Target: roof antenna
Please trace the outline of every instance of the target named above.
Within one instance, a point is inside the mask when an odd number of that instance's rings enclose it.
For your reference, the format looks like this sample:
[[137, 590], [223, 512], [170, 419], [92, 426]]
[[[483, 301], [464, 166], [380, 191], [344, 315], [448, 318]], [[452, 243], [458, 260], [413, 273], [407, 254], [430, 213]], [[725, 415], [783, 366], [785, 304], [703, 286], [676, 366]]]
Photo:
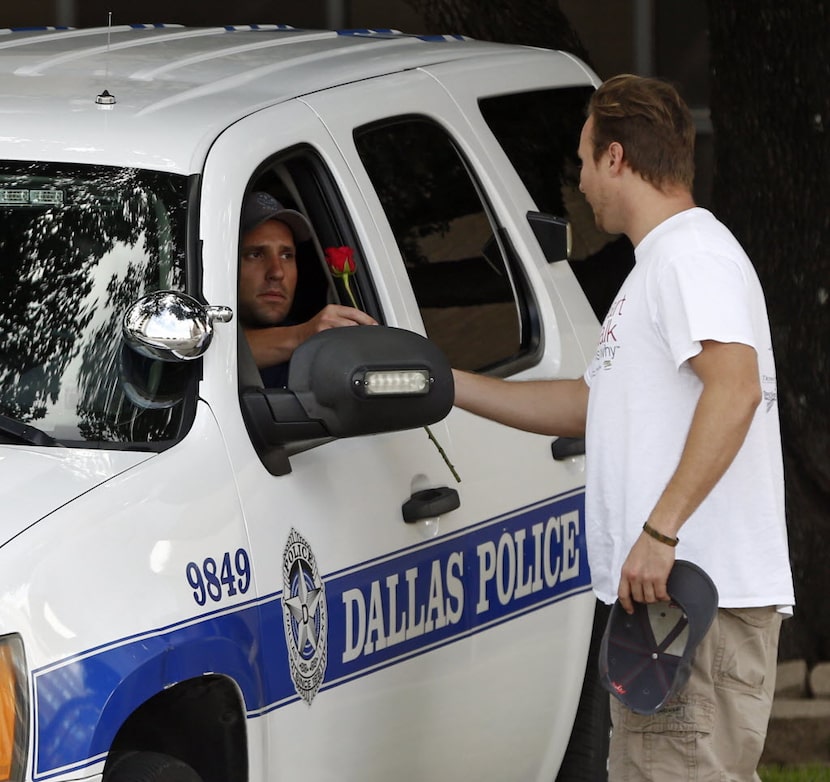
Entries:
[[[97, 105], [108, 108], [116, 103], [116, 98], [105, 89], [96, 97], [95, 101]], [[112, 20], [112, 12], [109, 10], [108, 15], [107, 42], [107, 53], [105, 74], [108, 79], [109, 76], [109, 60], [110, 44]]]

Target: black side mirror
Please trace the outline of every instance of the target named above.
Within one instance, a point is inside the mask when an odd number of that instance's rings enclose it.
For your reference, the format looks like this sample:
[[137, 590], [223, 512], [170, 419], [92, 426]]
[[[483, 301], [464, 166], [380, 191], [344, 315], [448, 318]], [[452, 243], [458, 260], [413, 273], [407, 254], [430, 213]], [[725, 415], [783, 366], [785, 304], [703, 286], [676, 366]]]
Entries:
[[570, 259], [572, 247], [572, 235], [570, 223], [567, 219], [545, 213], [528, 211], [527, 219], [548, 262], [552, 263]]
[[356, 326], [332, 329], [316, 334], [296, 349], [290, 363], [287, 389], [246, 388], [241, 393], [242, 409], [246, 424], [263, 463], [276, 475], [290, 471], [288, 460], [289, 447], [304, 441], [347, 437], [416, 428], [437, 422], [450, 413], [454, 400], [454, 381], [448, 359], [435, 344], [414, 332], [383, 326]]

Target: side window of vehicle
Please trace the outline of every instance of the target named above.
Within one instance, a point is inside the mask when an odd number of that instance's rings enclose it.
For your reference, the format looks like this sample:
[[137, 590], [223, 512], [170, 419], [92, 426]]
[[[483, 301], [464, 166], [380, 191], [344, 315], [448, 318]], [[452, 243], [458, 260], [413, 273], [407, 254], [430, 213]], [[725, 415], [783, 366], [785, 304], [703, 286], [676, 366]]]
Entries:
[[577, 154], [580, 133], [592, 87], [570, 87], [501, 95], [482, 99], [478, 103], [483, 117], [513, 165], [540, 211], [567, 219], [571, 226], [573, 238], [571, 266], [599, 320], [603, 319], [615, 293], [633, 265], [633, 249], [627, 238], [611, 236], [598, 230], [590, 207], [579, 190], [579, 162]]
[[[270, 325], [295, 325], [311, 320], [328, 304], [354, 306], [370, 314], [379, 322], [383, 322], [372, 283], [364, 262], [364, 256], [341, 198], [323, 161], [311, 148], [303, 146], [283, 152], [261, 164], [249, 182], [246, 199], [253, 193], [265, 193], [275, 199], [281, 207], [300, 212], [311, 226], [311, 237], [304, 241], [295, 241], [297, 277], [295, 290], [288, 292], [291, 297], [290, 307], [284, 319]], [[240, 387], [261, 383], [270, 388], [284, 387], [288, 376], [288, 362], [262, 369], [258, 378], [244, 349], [245, 343], [240, 342]], [[326, 261], [331, 249], [347, 252], [354, 264], [354, 271], [346, 281], [330, 271]], [[240, 226], [240, 254], [245, 241], [244, 226]]]
[[433, 121], [416, 116], [365, 126], [354, 131], [357, 150], [377, 193], [394, 234], [410, 280], [428, 337], [441, 347], [454, 367], [472, 370], [512, 368], [518, 359], [531, 355], [539, 339], [531, 327], [532, 302], [504, 232], [497, 225], [469, 166], [447, 132]]

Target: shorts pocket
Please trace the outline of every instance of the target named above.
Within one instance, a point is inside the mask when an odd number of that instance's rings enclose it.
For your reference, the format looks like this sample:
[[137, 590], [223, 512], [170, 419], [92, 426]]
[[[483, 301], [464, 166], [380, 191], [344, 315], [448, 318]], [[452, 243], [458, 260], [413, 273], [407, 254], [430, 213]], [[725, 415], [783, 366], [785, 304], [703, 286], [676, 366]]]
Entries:
[[674, 698], [659, 712], [653, 715], [639, 715], [625, 708], [612, 697], [612, 717], [613, 727], [609, 757], [609, 780], [670, 780], [674, 782], [698, 782], [715, 778], [701, 774], [701, 768], [706, 767], [711, 752], [710, 748], [714, 737], [715, 712], [714, 703], [700, 696], [681, 695]]
[[716, 686], [748, 693], [758, 693], [763, 689], [767, 677], [772, 669], [770, 655], [777, 655], [777, 643], [780, 626], [780, 617], [773, 606], [760, 608], [723, 609], [720, 613], [722, 647], [713, 673]]
[[650, 715], [641, 715], [624, 708], [615, 711], [620, 715], [623, 727], [628, 731], [640, 733], [711, 733], [714, 727], [714, 703], [700, 696], [678, 695], [671, 700], [657, 713]]

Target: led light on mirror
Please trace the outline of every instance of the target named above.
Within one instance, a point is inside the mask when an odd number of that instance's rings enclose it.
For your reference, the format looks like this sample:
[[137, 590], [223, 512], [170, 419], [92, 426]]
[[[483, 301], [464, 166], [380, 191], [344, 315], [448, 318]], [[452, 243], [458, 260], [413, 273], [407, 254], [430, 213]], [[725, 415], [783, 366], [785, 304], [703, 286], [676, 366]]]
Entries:
[[407, 369], [393, 370], [385, 369], [383, 370], [367, 370], [361, 375], [356, 376], [354, 382], [359, 391], [368, 396], [413, 395], [425, 395], [429, 393], [430, 381], [429, 371], [425, 369]]

